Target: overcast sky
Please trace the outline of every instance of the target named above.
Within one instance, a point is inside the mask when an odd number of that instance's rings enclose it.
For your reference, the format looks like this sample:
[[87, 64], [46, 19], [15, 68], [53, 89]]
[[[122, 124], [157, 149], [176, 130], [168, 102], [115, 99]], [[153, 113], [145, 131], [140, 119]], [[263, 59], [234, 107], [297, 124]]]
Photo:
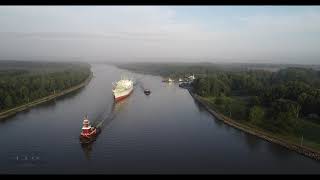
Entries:
[[1, 6], [0, 11], [0, 59], [80, 59], [88, 61], [102, 60], [107, 61], [118, 59], [122, 59], [130, 61], [137, 60], [155, 61], [159, 59], [164, 59], [192, 61], [233, 62], [308, 63], [320, 64], [320, 6], [19, 6]]

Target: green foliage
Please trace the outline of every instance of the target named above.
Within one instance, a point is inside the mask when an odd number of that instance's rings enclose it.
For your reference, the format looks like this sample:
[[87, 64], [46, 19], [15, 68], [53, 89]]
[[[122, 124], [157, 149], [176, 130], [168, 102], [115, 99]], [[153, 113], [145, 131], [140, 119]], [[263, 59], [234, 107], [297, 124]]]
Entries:
[[[195, 80], [193, 84], [194, 88], [199, 94], [203, 96], [207, 96], [209, 95], [214, 96], [229, 95], [230, 93], [230, 88], [227, 83], [220, 79], [219, 78], [218, 76], [211, 76], [213, 77], [208, 77], [197, 79]], [[222, 78], [224, 78], [223, 75]]]
[[247, 107], [246, 103], [242, 100], [237, 98], [232, 97], [228, 97], [223, 95], [215, 98], [214, 97], [214, 101], [211, 100], [212, 105], [213, 103], [213, 107], [226, 116], [232, 118], [236, 120], [246, 120], [247, 118]]
[[238, 99], [233, 99], [233, 100], [230, 104], [231, 119], [232, 118], [236, 120], [246, 120], [248, 117], [248, 111], [246, 103], [242, 100]]
[[257, 106], [253, 106], [250, 110], [249, 115], [249, 121], [254, 124], [258, 125], [263, 121], [265, 114], [265, 113], [262, 107]]
[[301, 132], [299, 132], [299, 136], [303, 135], [305, 140], [306, 139], [307, 139], [317, 143], [320, 144], [320, 133], [319, 128], [320, 130], [320, 125], [318, 124], [313, 123], [309, 121], [301, 119], [303, 120], [299, 121], [301, 122]]
[[[308, 84], [318, 84], [320, 80], [319, 77], [319, 72], [316, 71], [311, 69], [303, 68], [285, 68], [287, 69], [283, 69], [278, 72], [273, 74], [273, 78], [272, 78], [275, 83], [284, 83], [292, 81], [304, 82]], [[319, 87], [320, 86], [316, 87], [319, 88]]]
[[249, 105], [251, 106], [249, 107], [256, 106], [257, 106], [261, 104], [261, 101], [259, 97], [257, 96], [252, 96], [250, 99]]
[[[201, 76], [194, 82], [194, 91], [201, 96], [212, 96], [217, 97], [215, 103], [217, 109], [224, 114], [230, 116], [234, 119], [247, 119], [254, 124], [259, 124], [266, 129], [276, 132], [289, 133], [296, 133], [299, 129], [297, 120], [301, 117], [316, 114], [320, 117], [320, 91], [319, 87], [320, 77], [320, 73], [312, 69], [294, 68], [287, 68], [277, 72], [255, 71], [229, 72], [217, 72], [209, 73], [202, 77]], [[233, 98], [232, 103], [227, 103], [224, 97], [219, 97], [222, 95], [230, 96], [231, 94], [240, 97], [248, 96], [247, 100], [247, 104], [239, 103], [240, 101]], [[263, 109], [269, 109], [267, 112]]]
[[217, 97], [215, 101], [215, 104], [219, 105], [223, 105], [224, 103], [224, 98], [222, 97]]
[[272, 117], [273, 121], [271, 122], [276, 129], [280, 132], [286, 132], [291, 133], [298, 129], [297, 128], [299, 117], [300, 108], [301, 108], [299, 104], [290, 100], [280, 99], [275, 101], [272, 105]]
[[12, 99], [10, 95], [7, 95], [4, 100], [4, 103], [5, 107], [12, 107], [13, 105]]
[[[13, 69], [18, 67], [22, 70], [17, 70], [5, 69], [1, 68], [0, 75], [0, 110], [4, 110], [20, 105], [30, 102], [39, 98], [53, 94], [55, 90], [55, 92], [61, 91], [67, 88], [69, 88], [82, 82], [91, 74], [90, 66], [86, 64], [71, 64], [65, 63], [57, 64], [53, 64], [51, 69], [49, 66], [44, 69], [37, 69], [40, 65], [37, 63], [31, 63], [32, 65], [25, 62], [21, 63], [9, 64]], [[1, 60], [0, 63], [1, 66]]]

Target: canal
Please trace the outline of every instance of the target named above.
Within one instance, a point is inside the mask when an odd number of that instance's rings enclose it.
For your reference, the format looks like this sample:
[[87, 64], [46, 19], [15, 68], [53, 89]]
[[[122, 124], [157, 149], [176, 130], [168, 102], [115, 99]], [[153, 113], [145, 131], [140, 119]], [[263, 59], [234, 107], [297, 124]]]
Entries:
[[[156, 173], [229, 173], [319, 173], [320, 162], [301, 155], [228, 126], [217, 120], [203, 109], [190, 95], [187, 90], [180, 88], [175, 84], [162, 83], [162, 77], [132, 73], [112, 66], [99, 64], [91, 64], [94, 77], [86, 87], [73, 93], [20, 113], [13, 117], [0, 121], [1, 142], [0, 155], [0, 173], [60, 174], [91, 173], [97, 174]], [[144, 87], [150, 89], [152, 93], [146, 96], [140, 86], [136, 85], [133, 93], [126, 99], [114, 105], [111, 88], [113, 82], [119, 79], [124, 73], [142, 82]], [[104, 120], [104, 125], [101, 133], [93, 143], [87, 146], [82, 146], [79, 142], [79, 135], [83, 118], [86, 113], [90, 120]]]

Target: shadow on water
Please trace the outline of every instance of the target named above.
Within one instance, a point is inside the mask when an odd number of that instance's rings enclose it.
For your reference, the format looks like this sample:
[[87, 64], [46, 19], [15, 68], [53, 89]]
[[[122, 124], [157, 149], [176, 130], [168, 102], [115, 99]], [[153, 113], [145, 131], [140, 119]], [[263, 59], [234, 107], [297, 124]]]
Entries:
[[[103, 131], [104, 127], [108, 126], [112, 121], [113, 120], [115, 119], [116, 115], [121, 112], [128, 102], [128, 99], [123, 99], [122, 101], [116, 102], [113, 103], [111, 109], [103, 112], [98, 117], [92, 124], [95, 128], [96, 127], [100, 129], [100, 131]], [[90, 160], [91, 154], [94, 144], [98, 137], [101, 132], [100, 132], [99, 134], [91, 139], [86, 143], [80, 143], [83, 151], [87, 160]]]
[[200, 103], [193, 98], [192, 98], [199, 112], [206, 112], [210, 117], [211, 115], [212, 119], [216, 122], [214, 123], [220, 127], [224, 127], [228, 125], [223, 124], [225, 123], [220, 120], [216, 119], [216, 117], [215, 117], [207, 111], [207, 109]]
[[284, 147], [280, 145], [272, 143], [269, 142], [259, 137], [254, 136], [250, 134], [244, 132], [244, 137], [245, 141], [250, 149], [250, 150], [255, 151], [259, 148], [263, 146], [266, 146], [264, 147], [270, 150], [267, 152], [270, 152], [278, 158], [281, 159], [288, 159], [291, 155], [291, 153], [296, 153], [292, 151], [288, 153], [288, 150]]
[[87, 160], [90, 160], [91, 156], [92, 148], [93, 150], [93, 145], [96, 140], [97, 137], [93, 137], [95, 138], [89, 143], [81, 143], [81, 147]]
[[292, 151], [287, 152], [289, 151], [284, 147], [280, 145], [275, 144], [265, 141], [266, 143], [267, 149], [269, 149], [269, 153], [270, 152], [274, 155], [279, 159], [288, 159], [292, 154], [296, 154], [296, 152]]
[[271, 143], [265, 140], [247, 133], [243, 132], [244, 134], [244, 138], [247, 145], [250, 149], [250, 150], [255, 151], [261, 147], [264, 146], [270, 150], [267, 152], [270, 152], [278, 158], [281, 159], [287, 159], [291, 156], [290, 154], [296, 152], [290, 152], [289, 154], [286, 148], [276, 144]]
[[260, 139], [252, 135], [245, 133], [244, 132], [244, 137], [245, 141], [250, 149], [251, 150], [253, 151], [257, 149], [258, 148], [259, 148], [261, 141]]
[[[196, 100], [192, 97], [192, 99], [194, 102], [199, 112], [206, 112], [207, 111], [203, 106], [202, 104], [201, 104]], [[191, 96], [191, 95], [190, 94], [190, 96]]]
[[59, 97], [55, 98], [56, 99], [60, 101], [68, 99], [71, 99], [77, 96], [78, 94], [86, 89], [86, 85], [85, 87], [83, 87], [74, 91]]

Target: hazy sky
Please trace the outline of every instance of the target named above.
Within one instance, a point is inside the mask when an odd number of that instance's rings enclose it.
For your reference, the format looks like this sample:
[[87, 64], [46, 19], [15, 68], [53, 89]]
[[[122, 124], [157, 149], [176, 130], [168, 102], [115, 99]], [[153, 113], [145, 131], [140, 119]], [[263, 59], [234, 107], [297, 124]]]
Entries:
[[0, 11], [0, 59], [47, 59], [54, 58], [59, 59], [78, 58], [89, 61], [98, 60], [112, 60], [116, 59], [137, 60], [141, 59], [150, 61], [154, 61], [158, 58], [182, 59], [204, 61], [211, 59], [211, 61], [239, 62], [306, 63], [315, 63], [320, 64], [320, 6], [19, 6], [1, 6]]

